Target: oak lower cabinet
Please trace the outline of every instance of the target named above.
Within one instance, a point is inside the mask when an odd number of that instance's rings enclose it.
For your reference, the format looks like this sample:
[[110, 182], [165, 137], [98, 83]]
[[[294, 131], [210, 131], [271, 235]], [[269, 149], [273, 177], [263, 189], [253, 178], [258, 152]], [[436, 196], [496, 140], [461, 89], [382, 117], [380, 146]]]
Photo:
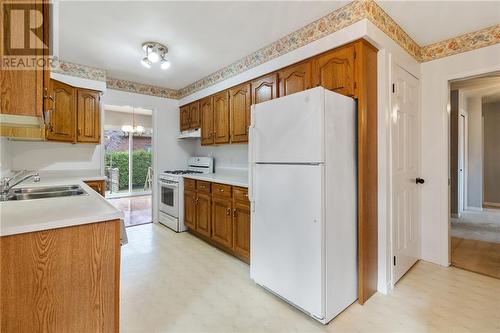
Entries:
[[0, 237], [0, 310], [0, 332], [119, 332], [120, 274], [120, 220], [112, 220], [100, 222], [7, 236]]
[[51, 79], [48, 91], [48, 101], [46, 111], [46, 140], [51, 141], [78, 143], [100, 143], [100, 136], [101, 128], [100, 124], [101, 106], [100, 100], [101, 92], [92, 90], [77, 88], [59, 81]]
[[192, 233], [226, 252], [235, 256], [245, 262], [249, 264], [250, 256], [250, 205], [246, 188], [239, 187], [216, 183], [212, 183], [185, 178], [184, 183], [184, 224]]
[[104, 197], [105, 195], [105, 181], [103, 180], [94, 180], [92, 181], [84, 181], [85, 185], [86, 184], [95, 191]]
[[228, 248], [232, 248], [232, 202], [230, 198], [219, 197], [214, 195], [212, 199], [212, 240], [223, 246]]

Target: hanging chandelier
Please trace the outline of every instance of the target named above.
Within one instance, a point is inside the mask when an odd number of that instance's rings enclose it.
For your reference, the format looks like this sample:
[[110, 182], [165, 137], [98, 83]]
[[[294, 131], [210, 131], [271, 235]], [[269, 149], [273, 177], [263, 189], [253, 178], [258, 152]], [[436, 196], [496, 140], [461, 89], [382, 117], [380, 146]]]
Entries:
[[164, 45], [160, 43], [148, 41], [142, 44], [142, 48], [145, 53], [145, 57], [141, 61], [142, 65], [147, 68], [151, 68], [152, 64], [160, 62], [160, 69], [164, 70], [168, 69], [171, 65], [169, 60], [165, 58], [168, 52], [168, 48]]
[[132, 107], [132, 125], [128, 125], [128, 124], [122, 126], [121, 128], [123, 132], [127, 133], [127, 136], [129, 133], [141, 135], [145, 132], [145, 128], [144, 127], [140, 125], [136, 125], [135, 120], [135, 109], [136, 108]]

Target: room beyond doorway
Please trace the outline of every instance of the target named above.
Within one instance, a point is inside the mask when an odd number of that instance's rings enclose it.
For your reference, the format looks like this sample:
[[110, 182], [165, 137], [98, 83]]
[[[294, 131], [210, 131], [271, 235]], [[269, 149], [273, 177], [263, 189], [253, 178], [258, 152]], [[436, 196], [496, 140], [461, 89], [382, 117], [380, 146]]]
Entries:
[[450, 82], [450, 214], [450, 243], [451, 265], [498, 278], [500, 278], [500, 189], [498, 185], [500, 181], [500, 136], [500, 72], [495, 72], [480, 77], [468, 78]]
[[138, 107], [105, 105], [104, 110], [104, 142], [105, 152], [104, 156], [105, 170], [108, 179], [106, 189], [106, 198], [113, 204], [124, 212], [124, 222], [126, 227], [152, 222], [152, 177], [153, 173], [152, 162], [153, 141], [152, 137], [153, 119], [151, 110]]

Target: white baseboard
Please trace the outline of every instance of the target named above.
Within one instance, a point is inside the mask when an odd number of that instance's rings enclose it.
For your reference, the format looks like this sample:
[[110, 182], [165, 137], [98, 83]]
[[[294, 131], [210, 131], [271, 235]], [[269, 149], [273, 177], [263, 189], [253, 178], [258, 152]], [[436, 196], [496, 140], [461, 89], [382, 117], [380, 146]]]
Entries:
[[483, 211], [483, 208], [481, 207], [467, 206], [465, 210], [474, 211]]

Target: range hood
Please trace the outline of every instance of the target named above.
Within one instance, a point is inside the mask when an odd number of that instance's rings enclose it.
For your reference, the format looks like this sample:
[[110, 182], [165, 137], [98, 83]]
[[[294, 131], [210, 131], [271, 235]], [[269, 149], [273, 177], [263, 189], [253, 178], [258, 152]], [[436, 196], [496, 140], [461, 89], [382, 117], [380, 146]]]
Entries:
[[192, 129], [184, 131], [181, 132], [178, 137], [180, 139], [191, 139], [200, 138], [201, 136], [201, 132], [200, 128], [195, 128], [197, 129]]

